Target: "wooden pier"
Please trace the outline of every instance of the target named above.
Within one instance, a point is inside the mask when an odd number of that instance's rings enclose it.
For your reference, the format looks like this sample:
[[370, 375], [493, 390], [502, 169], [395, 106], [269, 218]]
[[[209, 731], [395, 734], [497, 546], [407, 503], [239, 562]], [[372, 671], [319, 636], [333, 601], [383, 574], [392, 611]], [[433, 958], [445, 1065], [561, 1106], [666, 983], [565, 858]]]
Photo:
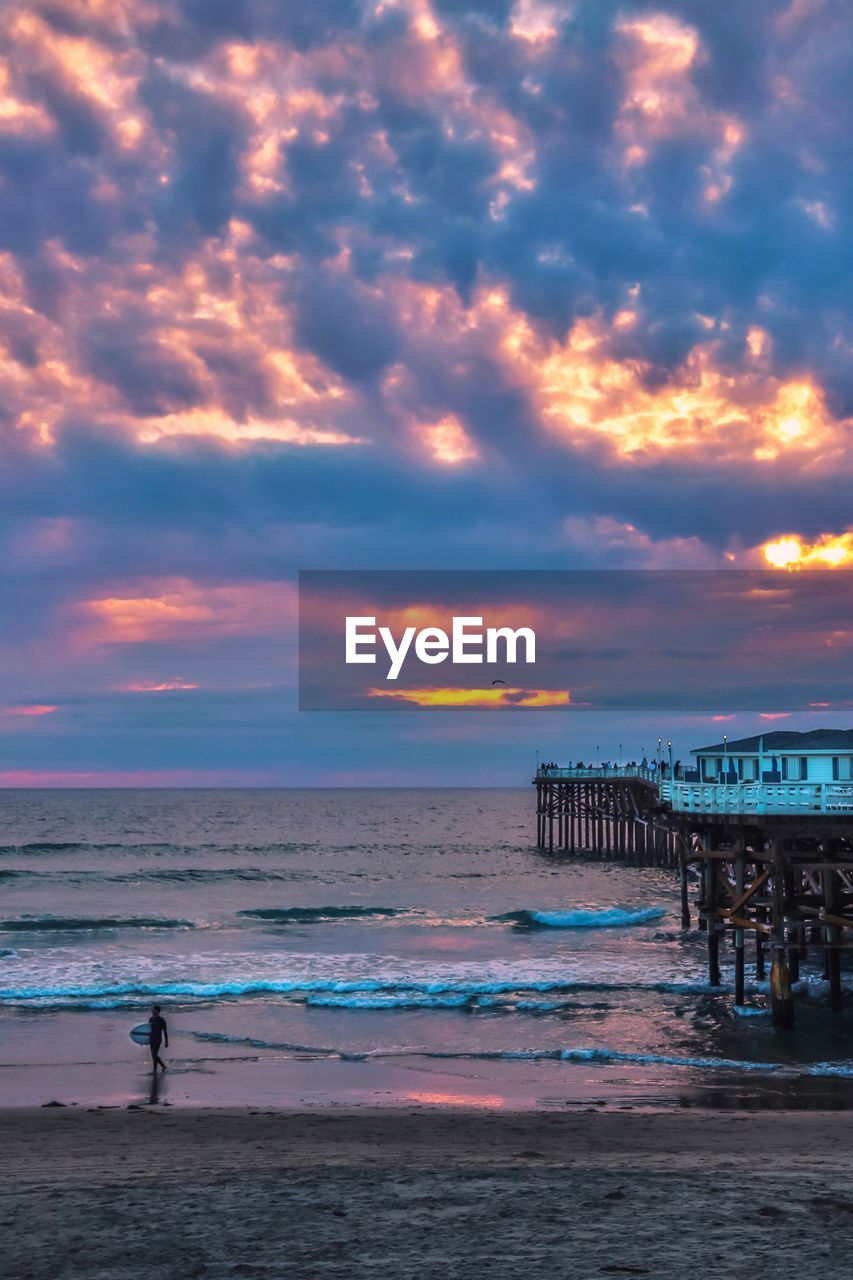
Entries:
[[666, 820], [667, 809], [662, 804], [658, 788], [649, 771], [612, 769], [560, 771], [565, 776], [557, 777], [554, 769], [538, 770], [534, 783], [537, 788], [537, 847], [553, 852], [559, 850], [596, 857], [605, 855], [639, 863], [674, 866], [678, 863], [678, 832]]
[[707, 937], [708, 975], [712, 986], [721, 985], [721, 947], [729, 946], [733, 963], [736, 1005], [745, 1002], [748, 939], [757, 982], [769, 980], [773, 1021], [779, 1027], [794, 1026], [793, 987], [806, 963], [818, 963], [818, 972], [827, 982], [830, 1007], [838, 1013], [845, 1007], [841, 959], [853, 942], [853, 787], [758, 787], [750, 797], [741, 791], [727, 800], [715, 792], [704, 805], [696, 804], [696, 783], [678, 781], [647, 767], [573, 768], [539, 767], [533, 781], [537, 791], [537, 841], [539, 849], [581, 857], [602, 857], [674, 869], [680, 879], [682, 927], [690, 928], [692, 917]]

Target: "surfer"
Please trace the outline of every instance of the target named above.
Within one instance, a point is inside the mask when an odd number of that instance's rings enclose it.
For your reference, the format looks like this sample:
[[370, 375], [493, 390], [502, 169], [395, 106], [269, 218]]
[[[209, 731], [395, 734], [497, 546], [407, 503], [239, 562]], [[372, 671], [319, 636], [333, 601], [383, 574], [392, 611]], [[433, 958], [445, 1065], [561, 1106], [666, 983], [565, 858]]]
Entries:
[[149, 1019], [150, 1035], [150, 1049], [152, 1061], [152, 1069], [155, 1074], [158, 1066], [165, 1072], [166, 1065], [159, 1056], [159, 1049], [162, 1041], [168, 1049], [168, 1034], [167, 1023], [161, 1015], [161, 1007], [156, 1003], [152, 1008], [152, 1015]]

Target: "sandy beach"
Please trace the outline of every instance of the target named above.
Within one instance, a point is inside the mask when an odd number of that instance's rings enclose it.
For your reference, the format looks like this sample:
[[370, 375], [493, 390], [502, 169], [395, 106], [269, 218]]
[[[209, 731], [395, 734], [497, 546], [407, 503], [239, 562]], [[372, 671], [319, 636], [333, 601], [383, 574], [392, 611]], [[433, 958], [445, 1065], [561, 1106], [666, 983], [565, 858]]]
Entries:
[[242, 1110], [78, 1109], [68, 1107], [0, 1112], [2, 1231], [8, 1275], [27, 1280], [63, 1280], [67, 1277], [119, 1280], [154, 1273], [166, 1280], [194, 1277], [341, 1277], [368, 1271], [375, 1277], [517, 1276], [522, 1268], [574, 1278], [618, 1276], [686, 1277], [697, 1265], [732, 1278], [801, 1275], [804, 1257], [824, 1278], [844, 1276], [853, 1198], [847, 1191], [853, 1115], [834, 1113], [483, 1113], [436, 1110], [284, 1113]]

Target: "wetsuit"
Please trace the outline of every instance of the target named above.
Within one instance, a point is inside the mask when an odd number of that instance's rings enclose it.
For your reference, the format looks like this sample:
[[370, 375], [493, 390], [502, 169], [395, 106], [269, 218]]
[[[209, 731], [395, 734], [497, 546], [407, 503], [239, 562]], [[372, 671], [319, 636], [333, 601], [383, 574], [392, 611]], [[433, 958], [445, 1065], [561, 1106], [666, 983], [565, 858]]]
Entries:
[[164, 1037], [168, 1044], [168, 1033], [166, 1021], [161, 1015], [153, 1015], [149, 1018], [150, 1036], [150, 1049], [153, 1067], [155, 1071], [158, 1065], [165, 1070], [165, 1065], [159, 1057], [159, 1049]]

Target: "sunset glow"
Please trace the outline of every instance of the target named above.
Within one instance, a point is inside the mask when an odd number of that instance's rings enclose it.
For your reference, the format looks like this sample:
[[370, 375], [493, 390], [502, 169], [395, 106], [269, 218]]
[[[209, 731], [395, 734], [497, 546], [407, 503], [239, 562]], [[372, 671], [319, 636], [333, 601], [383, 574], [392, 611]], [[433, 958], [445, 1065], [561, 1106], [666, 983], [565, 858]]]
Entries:
[[371, 688], [366, 691], [369, 698], [406, 702], [423, 707], [433, 707], [530, 708], [568, 706], [571, 700], [569, 692], [564, 690], [533, 690], [518, 688], [447, 688], [392, 689]]
[[33, 704], [35, 705], [9, 706], [0, 708], [0, 714], [9, 717], [37, 717], [49, 715], [58, 710], [57, 706], [51, 705]]
[[786, 535], [765, 544], [763, 551], [766, 560], [772, 567], [789, 569], [802, 568], [838, 568], [853, 565], [853, 531], [838, 535], [824, 534], [811, 544], [794, 534]]
[[[844, 165], [853, 18], [820, 4], [717, 7], [666, 0], [651, 7], [513, 0], [513, 4], [436, 3], [435, 0], [380, 0], [377, 4], [189, 3], [189, 0], [15, 0], [0, 12], [0, 412], [5, 601], [0, 660], [7, 769], [156, 773], [163, 744], [181, 741], [181, 767], [215, 770], [244, 759], [250, 776], [387, 776], [387, 734], [393, 732], [401, 770], [436, 753], [435, 775], [452, 775], [464, 748], [395, 728], [369, 745], [347, 718], [321, 723], [297, 713], [297, 575], [304, 568], [772, 570], [781, 584], [797, 571], [853, 569], [853, 309], [845, 269], [851, 201]], [[589, 698], [575, 657], [631, 650], [635, 603], [620, 598], [617, 618], [604, 586], [582, 617], [549, 609], [547, 598], [514, 604], [495, 619], [487, 590], [463, 608], [489, 624], [544, 625], [566, 653], [552, 671], [511, 676], [506, 687], [395, 690], [389, 697], [415, 707], [572, 708], [572, 733]], [[785, 637], [791, 664], [819, 645], [821, 655], [845, 652], [847, 622], [829, 614]], [[394, 625], [424, 625], [426, 603], [401, 596], [388, 607]], [[701, 644], [674, 656], [663, 684], [683, 679]], [[759, 687], [758, 643], [742, 661], [741, 688]], [[804, 693], [803, 703], [849, 700], [837, 686]], [[777, 595], [756, 598], [774, 626], [785, 605]], [[520, 751], [520, 732], [492, 750]], [[787, 705], [775, 688], [760, 695], [770, 705]]]

